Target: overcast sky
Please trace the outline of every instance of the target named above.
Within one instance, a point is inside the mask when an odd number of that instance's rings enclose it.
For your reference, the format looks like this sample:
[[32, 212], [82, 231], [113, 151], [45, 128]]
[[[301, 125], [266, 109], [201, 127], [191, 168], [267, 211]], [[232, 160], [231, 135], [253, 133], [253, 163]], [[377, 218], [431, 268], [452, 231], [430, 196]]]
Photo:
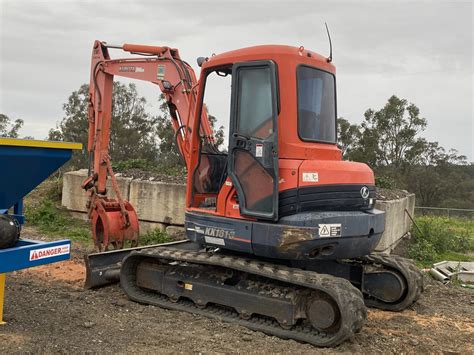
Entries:
[[[232, 2], [126, 1], [40, 1], [0, 0], [0, 112], [12, 118], [22, 118], [26, 122], [21, 134], [43, 139], [62, 117], [62, 105], [72, 92], [88, 81], [91, 49], [94, 40], [98, 39], [113, 43], [134, 43], [168, 45], [179, 48], [182, 58], [191, 63], [198, 73], [195, 58], [238, 48], [262, 44], [285, 44], [305, 47], [323, 54], [328, 54], [328, 44], [323, 22], [328, 22], [333, 40], [334, 62], [337, 68], [338, 114], [352, 122], [360, 122], [367, 108], [380, 109], [392, 93], [416, 104], [429, 124], [424, 136], [428, 139], [439, 141], [443, 147], [457, 149], [472, 161], [474, 157], [473, 92], [473, 19], [474, 9], [472, 1], [408, 1], [348, 2], [335, 1], [285, 2]], [[150, 85], [138, 85], [139, 92], [153, 103], [158, 95], [157, 88]], [[223, 109], [217, 106], [212, 112]]]

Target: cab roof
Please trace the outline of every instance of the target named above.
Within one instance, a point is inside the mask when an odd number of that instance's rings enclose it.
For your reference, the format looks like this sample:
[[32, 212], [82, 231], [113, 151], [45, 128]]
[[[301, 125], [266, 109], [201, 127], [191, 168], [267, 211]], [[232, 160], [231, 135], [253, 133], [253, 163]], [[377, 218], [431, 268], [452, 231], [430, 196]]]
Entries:
[[284, 45], [260, 45], [258, 46], [248, 47], [230, 51], [215, 55], [213, 54], [203, 66], [203, 69], [207, 67], [211, 67], [245, 61], [260, 60], [273, 60], [277, 61], [284, 59], [292, 59], [302, 63], [310, 65], [312, 64], [333, 73], [335, 72], [335, 66], [327, 62], [327, 58], [315, 52], [305, 49], [303, 46], [299, 47]]

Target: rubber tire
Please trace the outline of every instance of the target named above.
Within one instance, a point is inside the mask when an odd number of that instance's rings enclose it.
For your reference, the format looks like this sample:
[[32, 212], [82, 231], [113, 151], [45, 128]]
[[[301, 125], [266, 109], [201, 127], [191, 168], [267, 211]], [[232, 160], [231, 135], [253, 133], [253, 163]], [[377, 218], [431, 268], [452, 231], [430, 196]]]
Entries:
[[16, 219], [6, 215], [0, 215], [0, 249], [10, 248], [14, 246], [18, 240], [20, 235], [20, 228], [19, 224]]

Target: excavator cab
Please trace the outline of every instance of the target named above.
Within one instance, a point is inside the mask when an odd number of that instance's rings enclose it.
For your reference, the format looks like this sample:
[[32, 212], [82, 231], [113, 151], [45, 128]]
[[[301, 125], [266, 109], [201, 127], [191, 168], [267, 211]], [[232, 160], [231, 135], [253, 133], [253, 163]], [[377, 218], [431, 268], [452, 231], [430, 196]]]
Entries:
[[[325, 58], [301, 47], [277, 46], [258, 46], [217, 55], [201, 62], [202, 66], [191, 144], [198, 149], [192, 150], [189, 168], [186, 220], [188, 237], [202, 245], [252, 253], [264, 257], [287, 259], [335, 259], [365, 255], [374, 249], [384, 229], [384, 213], [375, 209], [375, 186], [373, 173], [367, 165], [343, 160], [336, 139], [336, 96], [335, 67]], [[231, 74], [231, 89], [229, 97], [228, 140], [225, 152], [217, 152], [205, 143], [207, 138], [200, 127], [207, 111], [205, 99], [209, 79], [213, 73], [228, 80]], [[234, 236], [216, 239], [216, 234]], [[211, 173], [221, 169], [219, 174]]]

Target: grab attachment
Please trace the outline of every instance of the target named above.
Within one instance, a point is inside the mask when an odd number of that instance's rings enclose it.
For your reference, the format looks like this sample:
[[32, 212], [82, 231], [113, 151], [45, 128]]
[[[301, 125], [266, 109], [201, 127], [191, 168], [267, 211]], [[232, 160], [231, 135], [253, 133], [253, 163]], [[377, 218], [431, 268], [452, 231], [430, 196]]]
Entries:
[[133, 206], [127, 201], [123, 199], [114, 173], [111, 165], [109, 156], [105, 154], [103, 162], [106, 166], [108, 174], [111, 180], [116, 199], [108, 198], [105, 194], [99, 194], [96, 185], [98, 174], [87, 177], [81, 186], [87, 191], [88, 197], [87, 207], [88, 209], [88, 215], [92, 225], [92, 236], [96, 247], [98, 251], [107, 251], [110, 244], [116, 249], [122, 249], [125, 245], [126, 241], [130, 241], [130, 247], [138, 247], [139, 227], [138, 216]]

